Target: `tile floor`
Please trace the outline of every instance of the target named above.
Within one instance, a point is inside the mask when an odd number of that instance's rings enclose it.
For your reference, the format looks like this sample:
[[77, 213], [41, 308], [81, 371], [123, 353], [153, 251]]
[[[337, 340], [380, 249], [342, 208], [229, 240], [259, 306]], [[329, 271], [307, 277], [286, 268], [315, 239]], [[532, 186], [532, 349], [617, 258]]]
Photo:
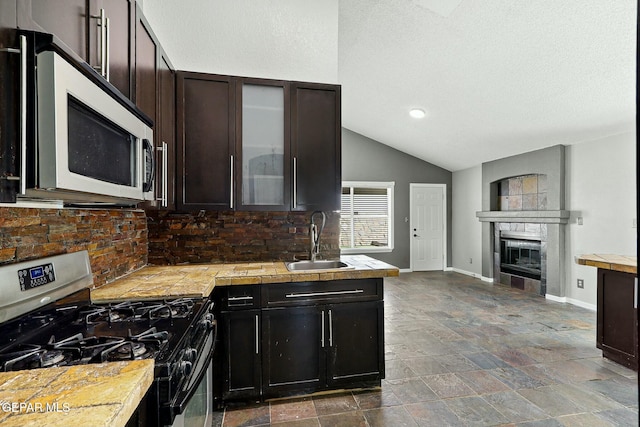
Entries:
[[385, 278], [385, 314], [386, 378], [378, 390], [285, 400], [216, 412], [214, 427], [258, 426], [305, 427], [309, 426], [380, 427], [421, 426], [638, 426], [638, 391], [637, 374], [603, 358], [595, 346], [595, 312], [565, 304], [556, 303], [498, 285], [492, 285], [460, 274], [448, 272], [404, 273], [397, 278]]

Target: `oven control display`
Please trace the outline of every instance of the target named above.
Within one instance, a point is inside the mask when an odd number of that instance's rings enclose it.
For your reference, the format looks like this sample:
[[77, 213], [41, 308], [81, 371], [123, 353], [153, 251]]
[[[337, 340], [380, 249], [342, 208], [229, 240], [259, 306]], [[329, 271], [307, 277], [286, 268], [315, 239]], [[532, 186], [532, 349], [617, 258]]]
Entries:
[[18, 276], [21, 290], [24, 291], [48, 284], [55, 281], [55, 275], [53, 263], [42, 265], [26, 269], [18, 270]]

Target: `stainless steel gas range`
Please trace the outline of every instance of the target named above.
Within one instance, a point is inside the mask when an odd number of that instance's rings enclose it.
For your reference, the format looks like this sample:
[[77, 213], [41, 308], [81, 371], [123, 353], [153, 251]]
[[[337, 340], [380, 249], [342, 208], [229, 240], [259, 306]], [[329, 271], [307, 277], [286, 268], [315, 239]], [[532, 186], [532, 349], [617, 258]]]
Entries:
[[108, 304], [94, 304], [90, 303], [88, 286], [93, 282], [87, 251], [0, 266], [0, 372], [125, 360], [154, 359], [154, 383], [131, 421], [131, 425], [186, 426], [199, 426], [210, 425], [213, 404], [212, 363], [217, 327], [213, 312], [213, 303], [206, 298], [183, 298], [148, 301], [130, 301]]

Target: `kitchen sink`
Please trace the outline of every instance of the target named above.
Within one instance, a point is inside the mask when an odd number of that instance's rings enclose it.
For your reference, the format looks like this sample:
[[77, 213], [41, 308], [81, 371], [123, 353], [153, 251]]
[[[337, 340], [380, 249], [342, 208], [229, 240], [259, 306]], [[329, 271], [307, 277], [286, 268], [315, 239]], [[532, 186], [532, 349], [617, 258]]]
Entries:
[[338, 260], [319, 260], [313, 261], [305, 260], [303, 261], [297, 261], [286, 263], [286, 266], [289, 271], [322, 270], [331, 269], [352, 269], [355, 268], [345, 263]]

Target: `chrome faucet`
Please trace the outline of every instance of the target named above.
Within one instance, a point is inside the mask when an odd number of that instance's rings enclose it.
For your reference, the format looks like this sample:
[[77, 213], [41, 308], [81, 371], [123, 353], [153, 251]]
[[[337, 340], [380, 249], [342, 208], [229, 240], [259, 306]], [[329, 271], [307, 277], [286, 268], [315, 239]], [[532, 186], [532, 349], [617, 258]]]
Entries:
[[[309, 231], [310, 239], [310, 260], [314, 262], [319, 254], [320, 244], [320, 236], [324, 228], [326, 221], [326, 216], [324, 212], [320, 211], [314, 211], [311, 215]], [[314, 217], [321, 214], [322, 220], [319, 230], [314, 221]]]

